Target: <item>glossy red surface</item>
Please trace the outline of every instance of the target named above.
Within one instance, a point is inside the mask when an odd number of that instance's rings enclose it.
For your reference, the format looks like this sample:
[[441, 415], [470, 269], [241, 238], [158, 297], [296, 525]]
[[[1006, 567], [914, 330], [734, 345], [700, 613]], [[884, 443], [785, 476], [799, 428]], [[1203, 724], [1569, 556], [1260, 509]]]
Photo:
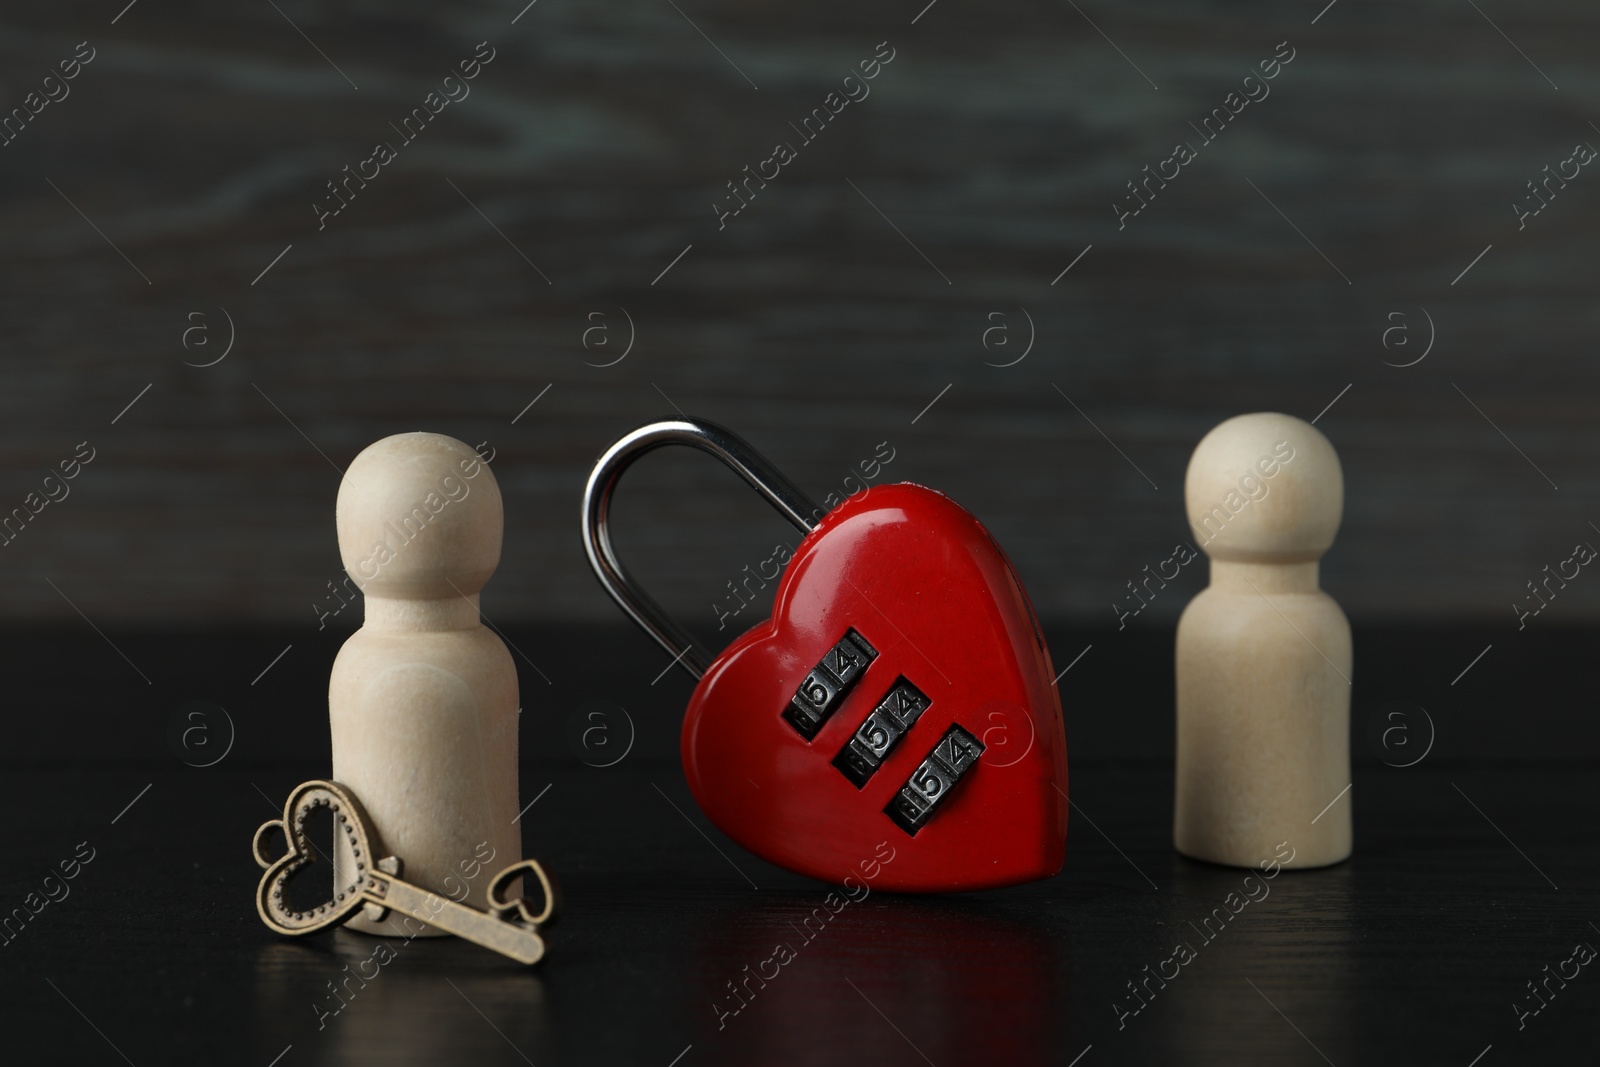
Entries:
[[[691, 697], [683, 728], [681, 750], [690, 787], [708, 818], [742, 846], [777, 865], [830, 882], [870, 877], [874, 888], [905, 892], [938, 892], [998, 887], [1051, 876], [1063, 862], [1068, 808], [1066, 751], [1060, 706], [1050, 661], [1030, 603], [1004, 554], [976, 518], [939, 493], [910, 483], [877, 487], [838, 506], [803, 540], [779, 581], [772, 617], [738, 638], [714, 662]], [[985, 749], [914, 836], [895, 823], [884, 811], [953, 722], [983, 741]], [[852, 627], [879, 653], [810, 741], [781, 716], [803, 679]], [[860, 790], [832, 762], [900, 675], [932, 701]]]

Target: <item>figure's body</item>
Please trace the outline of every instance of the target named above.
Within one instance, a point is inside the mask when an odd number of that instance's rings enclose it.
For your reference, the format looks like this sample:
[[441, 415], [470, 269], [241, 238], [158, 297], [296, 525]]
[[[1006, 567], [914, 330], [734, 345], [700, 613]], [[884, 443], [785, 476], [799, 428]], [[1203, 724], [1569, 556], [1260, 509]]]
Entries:
[[1186, 475], [1185, 498], [1190, 523], [1211, 561], [1211, 584], [1187, 606], [1179, 623], [1176, 648], [1177, 744], [1174, 839], [1176, 849], [1194, 858], [1248, 868], [1273, 858], [1284, 841], [1294, 850], [1290, 867], [1317, 867], [1347, 859], [1352, 847], [1349, 742], [1352, 654], [1349, 624], [1337, 603], [1318, 587], [1319, 559], [1332, 543], [1342, 514], [1343, 482], [1337, 455], [1323, 434], [1299, 418], [1262, 412], [1230, 419], [1213, 430], [1196, 448]]
[[[354, 459], [340, 487], [336, 518], [343, 564], [365, 594], [365, 624], [340, 648], [329, 687], [334, 779], [351, 790], [366, 808], [386, 853], [403, 859], [405, 881], [481, 908], [492, 874], [521, 857], [517, 776], [517, 683], [515, 667], [502, 641], [479, 622], [478, 594], [499, 562], [503, 520], [499, 489], [486, 464], [466, 444], [438, 434], [414, 433], [389, 437], [370, 446]], [[392, 916], [380, 925], [359, 914], [346, 925], [353, 930], [407, 936]], [[343, 844], [335, 868], [344, 867]]]

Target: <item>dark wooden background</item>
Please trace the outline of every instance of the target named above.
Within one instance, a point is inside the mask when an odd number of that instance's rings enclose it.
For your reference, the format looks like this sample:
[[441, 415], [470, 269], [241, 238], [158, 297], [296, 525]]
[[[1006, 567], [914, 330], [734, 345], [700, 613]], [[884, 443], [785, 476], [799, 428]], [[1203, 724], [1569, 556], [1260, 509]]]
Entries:
[[[87, 40], [96, 56], [0, 155], [0, 517], [87, 440], [96, 459], [0, 553], [0, 663], [10, 684], [0, 799], [14, 816], [0, 863], [0, 907], [15, 908], [81, 839], [103, 856], [2, 951], [0, 1013], [13, 1053], [30, 1063], [764, 1063], [1269, 1064], [1593, 1062], [1593, 976], [1521, 1029], [1508, 1008], [1593, 925], [1596, 577], [1583, 573], [1520, 633], [1510, 604], [1582, 539], [1600, 545], [1596, 258], [1600, 176], [1587, 167], [1520, 231], [1511, 203], [1582, 140], [1600, 146], [1599, 8], [1572, 0], [1053, 2], [666, 0], [423, 3], [418, 0], [97, 0], [7, 7], [0, 16], [0, 118]], [[1008, 549], [1040, 609], [1061, 679], [1075, 802], [1067, 865], [1058, 878], [998, 893], [867, 901], [726, 1033], [709, 1006], [824, 889], [766, 866], [723, 838], [692, 804], [675, 753], [688, 680], [619, 615], [589, 575], [578, 540], [578, 495], [592, 459], [622, 432], [681, 409], [740, 431], [819, 499], [886, 443], [895, 455], [880, 477], [932, 484], [979, 514]], [[359, 607], [318, 628], [317, 607], [341, 576], [332, 518], [340, 471], [370, 441], [418, 428], [489, 444], [507, 505], [506, 558], [482, 605], [517, 655], [526, 846], [566, 882], [570, 910], [537, 974], [516, 973], [461, 942], [417, 946], [325, 1031], [314, 1006], [368, 946], [343, 931], [289, 946], [251, 916], [249, 834], [297, 780], [327, 772], [327, 670]], [[1236, 885], [1240, 874], [1171, 852], [1172, 621], [1206, 578], [1194, 564], [1120, 633], [1110, 604], [1185, 535], [1180, 487], [1190, 449], [1219, 420], [1254, 409], [1316, 417], [1344, 460], [1348, 512], [1323, 580], [1352, 616], [1355, 857], [1332, 870], [1291, 877], [1126, 1030], [1115, 1012], [1127, 982]], [[663, 601], [713, 645], [766, 610], [755, 603], [718, 632], [715, 600], [794, 532], [704, 456], [658, 454], [630, 475], [617, 504], [620, 551]], [[484, 40], [495, 60], [320, 233], [312, 205]], [[1286, 40], [1294, 62], [1120, 232], [1112, 204]], [[894, 61], [723, 230], [711, 205], [886, 40]], [[586, 748], [595, 707], [625, 758]]]
[[[1593, 288], [1600, 179], [1586, 169], [1519, 233], [1511, 201], [1582, 139], [1600, 144], [1593, 4], [1163, 3], [879, 4], [591, 2], [488, 3], [234, 4], [111, 0], [6, 10], [0, 35], [0, 107], [12, 108], [85, 39], [95, 59], [0, 155], [0, 508], [10, 510], [84, 439], [98, 457], [0, 556], [6, 620], [81, 623], [68, 599], [97, 624], [307, 623], [339, 568], [331, 518], [339, 471], [369, 441], [420, 428], [491, 443], [508, 507], [505, 564], [483, 603], [493, 619], [615, 619], [583, 563], [575, 524], [581, 480], [597, 452], [628, 428], [678, 408], [734, 427], [820, 498], [885, 440], [896, 452], [884, 475], [944, 489], [987, 522], [1014, 558], [1043, 616], [1103, 623], [1127, 582], [1182, 539], [1181, 474], [1195, 441], [1226, 416], [1261, 409], [1318, 416], [1345, 463], [1348, 513], [1324, 580], [1354, 617], [1504, 621], [1527, 581], [1596, 533], [1597, 314]], [[727, 582], [791, 532], [709, 460], [686, 454], [643, 463], [619, 502], [622, 552], [668, 604], [702, 626]], [[1296, 58], [1148, 208], [1119, 232], [1111, 203], [1286, 39]], [[485, 39], [496, 59], [321, 233], [312, 208], [327, 180], [358, 161]], [[895, 60], [721, 232], [711, 204], [885, 40]], [[1531, 628], [1600, 617], [1600, 581], [1582, 577]], [[1205, 580], [1195, 566], [1133, 626], [1170, 619]]]

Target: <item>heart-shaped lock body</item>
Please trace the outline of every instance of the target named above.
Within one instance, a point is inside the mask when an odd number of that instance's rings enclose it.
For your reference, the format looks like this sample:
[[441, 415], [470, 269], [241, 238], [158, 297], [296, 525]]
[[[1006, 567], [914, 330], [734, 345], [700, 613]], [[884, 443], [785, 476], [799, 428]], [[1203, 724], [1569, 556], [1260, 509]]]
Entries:
[[877, 486], [846, 500], [811, 526], [804, 497], [737, 438], [711, 423], [689, 420], [644, 427], [608, 451], [591, 477], [585, 528], [597, 574], [626, 610], [681, 660], [690, 662], [688, 639], [625, 577], [605, 533], [605, 504], [622, 468], [648, 446], [689, 443], [717, 454], [808, 531], [778, 582], [772, 617], [735, 640], [703, 671], [682, 724], [682, 754], [689, 786], [709, 819], [745, 848], [779, 866], [826, 881], [869, 880], [874, 888], [908, 893], [992, 888], [1049, 877], [1063, 864], [1068, 807], [1065, 738], [1049, 656], [1028, 598], [1003, 552], [977, 519], [942, 494], [911, 484]]
[[872, 879], [876, 888], [915, 893], [1003, 886], [1051, 876], [1063, 862], [1067, 811], [1065, 741], [1050, 661], [1028, 600], [1005, 556], [977, 520], [946, 497], [918, 485], [876, 486], [838, 506], [802, 541], [778, 584], [772, 617], [736, 640], [715, 660], [691, 697], [682, 732], [683, 760], [690, 787], [707, 816], [743, 847], [780, 866], [835, 883], [861, 870], [886, 840], [894, 856]]

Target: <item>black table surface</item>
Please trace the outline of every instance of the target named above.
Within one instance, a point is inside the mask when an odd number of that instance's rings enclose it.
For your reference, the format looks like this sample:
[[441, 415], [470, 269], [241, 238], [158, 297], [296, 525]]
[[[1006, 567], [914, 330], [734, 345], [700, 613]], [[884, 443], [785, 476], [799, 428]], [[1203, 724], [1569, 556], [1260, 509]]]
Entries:
[[[1185, 860], [1171, 850], [1170, 674], [1150, 666], [1171, 635], [1087, 635], [1095, 647], [1065, 679], [1073, 807], [1065, 869], [1051, 880], [1006, 890], [928, 898], [875, 893], [830, 912], [827, 886], [768, 866], [723, 837], [696, 808], [670, 745], [688, 683], [674, 674], [651, 687], [652, 663], [587, 683], [606, 697], [627, 697], [630, 754], [610, 767], [589, 766], [562, 739], [582, 689], [565, 689], [522, 667], [524, 848], [559, 874], [567, 904], [544, 961], [528, 970], [456, 939], [386, 942], [341, 930], [292, 941], [271, 934], [254, 914], [250, 836], [300, 780], [326, 775], [325, 647], [302, 644], [253, 686], [247, 680], [275, 650], [276, 635], [112, 635], [128, 665], [86, 633], [10, 641], [7, 661], [19, 695], [0, 782], [8, 822], [0, 894], [5, 912], [56, 895], [0, 945], [0, 1007], [6, 1063], [442, 1064], [973, 1063], [1479, 1064], [1596, 1062], [1600, 980], [1573, 962], [1578, 945], [1600, 945], [1596, 793], [1585, 657], [1593, 634], [1549, 635], [1541, 647], [1567, 664], [1533, 686], [1505, 639], [1452, 690], [1480, 635], [1426, 630], [1407, 639], [1358, 627], [1354, 780], [1355, 856], [1332, 869], [1283, 872], [1241, 906], [1247, 872]], [[1412, 767], [1385, 766], [1366, 743], [1369, 696], [1402, 676], [1439, 676], [1427, 701], [1440, 743]], [[174, 711], [199, 692], [228, 708], [227, 754], [210, 767], [187, 765], [169, 745]], [[568, 650], [552, 635], [510, 633], [516, 647], [547, 657], [569, 679], [610, 656], [580, 636]], [[795, 956], [764, 983], [748, 979], [783, 943]], [[1466, 746], [1460, 733], [1493, 713], [1501, 733]], [[93, 854], [67, 883], [45, 880], [64, 861]], [[1069, 659], [1081, 634], [1050, 633], [1058, 660]], [[1543, 735], [1544, 758], [1516, 746], [1529, 729]], [[1181, 943], [1191, 951], [1181, 968], [1167, 962]], [[240, 677], [226, 694], [215, 677]]]

